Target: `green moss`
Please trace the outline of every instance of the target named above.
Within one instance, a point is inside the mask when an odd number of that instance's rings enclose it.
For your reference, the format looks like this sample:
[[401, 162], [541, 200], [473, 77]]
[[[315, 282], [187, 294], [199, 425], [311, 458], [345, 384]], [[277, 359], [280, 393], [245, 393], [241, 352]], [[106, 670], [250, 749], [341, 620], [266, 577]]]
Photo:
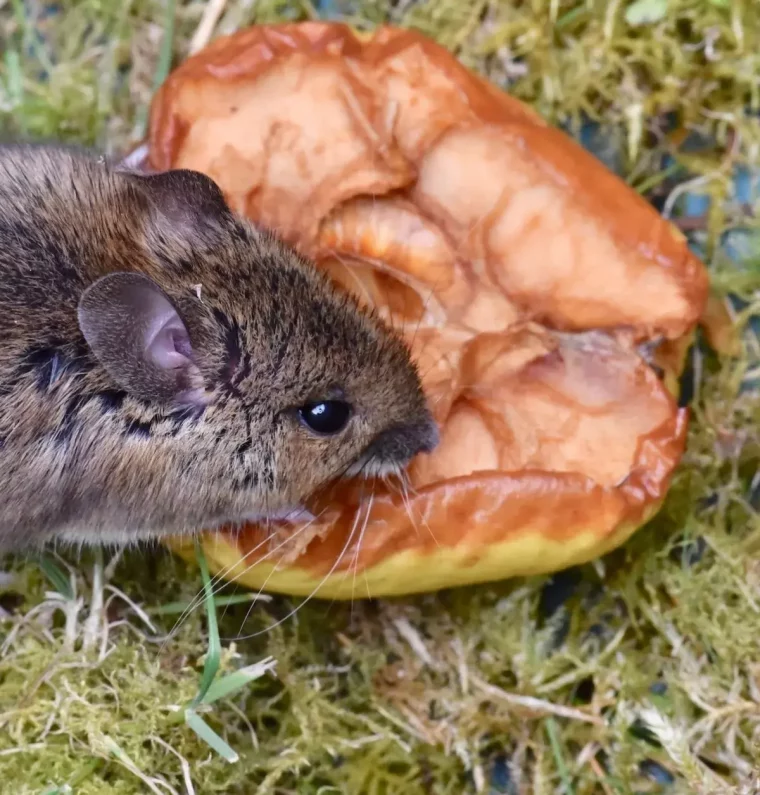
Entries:
[[[240, 756], [230, 765], [183, 723], [183, 709], [198, 691], [208, 630], [199, 606], [169, 638], [176, 616], [165, 608], [193, 599], [201, 585], [199, 573], [161, 551], [129, 552], [100, 583], [101, 564], [91, 557], [74, 560], [68, 598], [55, 596], [34, 561], [14, 561], [17, 581], [0, 596], [6, 614], [0, 625], [0, 793], [109, 792], [283, 793], [575, 793], [581, 795], [664, 791], [665, 769], [675, 778], [669, 792], [721, 792], [750, 779], [760, 762], [756, 738], [760, 729], [760, 521], [757, 514], [760, 400], [741, 386], [757, 376], [759, 340], [747, 331], [742, 357], [720, 360], [702, 345], [694, 355], [696, 392], [687, 454], [662, 513], [620, 550], [578, 571], [571, 596], [547, 618], [547, 595], [560, 586], [543, 577], [412, 598], [351, 605], [310, 603], [277, 628], [249, 640], [229, 641], [271, 626], [298, 602], [286, 599], [227, 606], [221, 618], [226, 673], [274, 655], [278, 670], [204, 709], [203, 718]], [[747, 6], [718, 1], [670, 0], [664, 16], [649, 2], [649, 22], [630, 26], [642, 3], [451, 0], [391, 4], [362, 0], [330, 4], [348, 21], [364, 28], [388, 20], [422, 29], [553, 120], [579, 131], [584, 118], [601, 120], [605, 156], [638, 189], [661, 204], [688, 170], [714, 202], [706, 218], [678, 219], [707, 254], [716, 290], [740, 296], [748, 305], [738, 316], [743, 328], [760, 307], [760, 246], [747, 230], [741, 244], [750, 254], [739, 266], [726, 255], [724, 231], [752, 226], [735, 195], [731, 165], [757, 159], [760, 70], [760, 18]], [[119, 4], [93, 0], [63, 0], [57, 15], [41, 18], [42, 3], [0, 2], [0, 127], [4, 134], [57, 138], [118, 150], [139, 135], [160, 59], [166, 5], [148, 0]], [[229, 0], [217, 28], [224, 31], [249, 22], [315, 17], [318, 3]], [[183, 58], [206, 3], [177, 2], [174, 55]], [[679, 130], [695, 131], [709, 142], [694, 154], [675, 151]], [[663, 133], [667, 113], [675, 131]], [[141, 613], [108, 587], [127, 595]]]

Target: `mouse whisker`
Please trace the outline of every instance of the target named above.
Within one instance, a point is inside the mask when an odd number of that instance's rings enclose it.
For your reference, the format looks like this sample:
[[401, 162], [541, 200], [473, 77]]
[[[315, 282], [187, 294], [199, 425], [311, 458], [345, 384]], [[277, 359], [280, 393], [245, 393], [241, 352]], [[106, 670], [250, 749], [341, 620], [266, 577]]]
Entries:
[[[407, 515], [416, 531], [419, 539], [419, 528], [412, 507], [410, 495], [417, 497], [418, 493], [411, 482], [408, 472], [402, 470], [397, 473], [397, 480], [400, 487], [397, 492], [400, 496], [404, 504]], [[428, 523], [427, 519], [423, 516], [419, 514], [419, 518], [438, 548], [441, 548], [441, 545]]]
[[[273, 549], [268, 552], [265, 556], [259, 559], [245, 569], [244, 574], [256, 567], [255, 566], [264, 561], [284, 546], [300, 537], [304, 533], [319, 519], [324, 512], [324, 508], [318, 515], [308, 522], [303, 525], [294, 533], [285, 539]], [[252, 602], [247, 611], [241, 623], [241, 629], [250, 617], [251, 611], [257, 600], [265, 590], [268, 583], [271, 578], [277, 571], [282, 561], [282, 556], [276, 562], [272, 570], [267, 576], [258, 591], [256, 597]]]
[[[352, 590], [352, 613], [356, 589], [356, 577], [358, 570], [360, 552], [362, 543], [364, 539], [364, 535], [368, 526], [374, 500], [374, 494], [370, 494], [369, 500], [366, 504], [365, 518], [356, 545], [356, 552], [354, 558]], [[367, 597], [371, 596], [368, 582], [366, 578], [366, 570], [362, 569], [365, 579], [365, 585], [367, 589]]]
[[[226, 579], [230, 572], [257, 552], [262, 547], [271, 542], [271, 534], [267, 535], [264, 539], [248, 550], [238, 560], [221, 570], [211, 581], [211, 593], [214, 597], [227, 585], [234, 582], [261, 562], [265, 560], [307, 529], [323, 515], [324, 509], [315, 517], [301, 527], [292, 535], [284, 540], [275, 547], [249, 565], [239, 574], [231, 580]], [[205, 597], [205, 590], [201, 589], [185, 609], [170, 632], [170, 638], [174, 636], [186, 619], [202, 604]], [[251, 605], [257, 601], [255, 597]], [[263, 591], [259, 591], [258, 597]]]
[[275, 629], [291, 618], [315, 596], [321, 588], [324, 583], [329, 579], [341, 563], [353, 540], [357, 530], [359, 513], [357, 513], [357, 517], [354, 522], [342, 549], [338, 556], [327, 573], [307, 597], [303, 600], [283, 617], [276, 622], [265, 629], [258, 632], [247, 635], [238, 636], [228, 640], [240, 641], [252, 639]]
[[405, 488], [405, 482], [403, 477], [403, 473], [399, 472], [396, 476], [395, 480], [388, 479], [387, 483], [389, 488], [400, 497], [404, 505], [405, 511], [411, 522], [418, 539], [420, 538], [419, 528], [414, 519], [408, 494]]
[[[279, 566], [283, 558], [279, 558], [275, 563], [272, 569], [263, 582], [250, 606], [248, 608], [240, 624], [240, 628], [242, 629], [250, 618], [252, 610], [258, 598], [260, 598], [272, 576], [278, 571]], [[262, 561], [260, 559], [247, 568], [246, 572], [251, 570]], [[306, 528], [301, 528], [303, 529], [293, 536], [294, 539]]]
[[[353, 614], [354, 600], [356, 589], [356, 576], [358, 572], [359, 558], [361, 547], [371, 514], [375, 496], [374, 492], [371, 492], [368, 501], [364, 502], [364, 486], [363, 488], [358, 511], [364, 504], [366, 507], [365, 516], [356, 546], [353, 563], [353, 575], [351, 599], [352, 605], [352, 616]], [[369, 583], [366, 579], [366, 570], [364, 573], [368, 598], [370, 595]]]
[[[302, 526], [294, 533], [264, 555], [257, 558], [232, 579], [220, 583], [219, 587], [212, 589], [212, 595], [216, 595], [225, 585], [236, 582], [260, 563], [265, 561], [280, 549], [306, 531], [318, 517], [315, 518]], [[271, 541], [271, 537], [267, 537], [246, 553], [236, 562], [224, 570], [225, 575], [240, 564], [240, 560], [245, 560], [264, 545]], [[276, 571], [280, 561], [278, 561], [273, 571], [269, 574], [261, 587], [252, 599], [243, 623], [247, 620], [253, 607], [259, 600], [271, 576]], [[195, 606], [190, 610], [186, 609], [187, 616], [201, 604], [201, 600], [196, 600]], [[226, 607], [220, 618], [226, 614]], [[203, 590], [200, 595], [204, 595]]]
[[[351, 615], [353, 618], [354, 602], [354, 597], [357, 571], [358, 567], [358, 561], [360, 546], [363, 533], [366, 526], [366, 519], [364, 525], [359, 537], [359, 543], [356, 545], [353, 558], [353, 576], [351, 598]], [[356, 510], [356, 517], [359, 516], [365, 504], [364, 500], [365, 482], [362, 482], [361, 492], [358, 504]], [[369, 514], [367, 510], [367, 519]]]
[[[205, 597], [205, 589], [200, 588], [190, 602], [178, 618], [169, 633], [169, 638], [175, 637], [185, 620], [187, 620], [196, 608], [202, 604]], [[240, 561], [236, 561], [220, 571], [218, 574], [211, 578], [210, 585], [211, 595], [214, 596], [223, 588], [226, 582], [226, 576], [238, 565]], [[264, 540], [251, 549], [246, 552], [242, 559], [245, 560], [252, 555], [262, 546], [267, 543], [269, 539], [265, 538]]]
[[[290, 535], [285, 537], [278, 545], [271, 549], [264, 555], [258, 558], [253, 562], [246, 566], [244, 570], [229, 581], [233, 583], [252, 570], [259, 564], [265, 561], [276, 553], [280, 549], [286, 546], [304, 533], [315, 523], [319, 520], [324, 513], [326, 509], [322, 509], [318, 514], [302, 525]], [[241, 626], [248, 620], [251, 611], [264, 592], [267, 584], [272, 576], [277, 571], [282, 560], [281, 556], [277, 561], [273, 569], [267, 577], [252, 600]], [[272, 524], [268, 524], [267, 528], [268, 532], [268, 537], [254, 547], [254, 551], [258, 549], [265, 543], [270, 543], [272, 539], [272, 534], [268, 531]], [[227, 606], [221, 616], [226, 615]], [[245, 557], [248, 557], [248, 552]]]

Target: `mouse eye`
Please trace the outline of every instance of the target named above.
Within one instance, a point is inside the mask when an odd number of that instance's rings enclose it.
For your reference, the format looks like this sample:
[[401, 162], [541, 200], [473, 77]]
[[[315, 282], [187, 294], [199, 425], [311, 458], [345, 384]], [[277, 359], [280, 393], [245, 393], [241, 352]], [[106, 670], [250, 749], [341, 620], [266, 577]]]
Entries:
[[351, 415], [351, 408], [348, 403], [338, 400], [328, 400], [310, 403], [298, 409], [298, 415], [303, 424], [316, 433], [322, 435], [334, 435], [344, 429]]

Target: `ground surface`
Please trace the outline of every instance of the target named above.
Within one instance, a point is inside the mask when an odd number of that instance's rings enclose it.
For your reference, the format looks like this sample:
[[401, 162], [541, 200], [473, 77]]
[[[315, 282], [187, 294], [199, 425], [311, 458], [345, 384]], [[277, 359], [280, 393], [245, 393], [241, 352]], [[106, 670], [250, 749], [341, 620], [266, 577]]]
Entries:
[[[0, 588], [0, 793], [322, 793], [509, 793], [760, 792], [760, 615], [759, 349], [751, 318], [760, 311], [760, 239], [751, 229], [759, 182], [741, 166], [759, 162], [760, 16], [747, 4], [725, 0], [602, 2], [452, 0], [310, 3], [240, 0], [163, 4], [146, 0], [64, 0], [54, 3], [0, 0], [0, 129], [4, 135], [60, 138], [118, 151], [141, 135], [152, 90], [170, 62], [186, 56], [191, 42], [255, 21], [334, 15], [366, 28], [388, 19], [424, 30], [557, 123], [565, 124], [660, 208], [671, 206], [709, 265], [717, 291], [729, 295], [745, 342], [742, 356], [720, 359], [701, 341], [685, 382], [694, 413], [688, 452], [662, 514], [623, 548], [599, 563], [559, 575], [401, 600], [349, 605], [310, 603], [281, 625], [245, 641], [222, 640], [225, 672], [274, 657], [277, 675], [266, 674], [198, 712], [239, 757], [231, 763], [186, 724], [184, 708], [198, 690], [209, 633], [204, 611], [195, 608], [173, 636], [166, 636], [201, 586], [200, 573], [156, 549], [101, 561], [88, 555], [8, 563], [17, 576]], [[217, 600], [223, 638], [266, 630], [298, 603], [281, 597], [252, 606], [230, 591]], [[679, 147], [678, 129], [698, 134]], [[515, 694], [539, 700], [516, 703]]]

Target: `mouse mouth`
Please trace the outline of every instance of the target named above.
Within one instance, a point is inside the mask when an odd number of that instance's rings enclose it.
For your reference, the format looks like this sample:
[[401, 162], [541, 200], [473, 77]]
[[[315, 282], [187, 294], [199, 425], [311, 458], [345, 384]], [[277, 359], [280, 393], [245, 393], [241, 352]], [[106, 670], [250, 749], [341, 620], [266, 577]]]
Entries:
[[405, 461], [386, 461], [378, 460], [371, 455], [363, 454], [345, 473], [344, 478], [349, 479], [361, 477], [368, 480], [375, 479], [383, 479], [401, 476], [412, 458]]
[[399, 476], [416, 455], [423, 453], [431, 453], [439, 444], [439, 434], [437, 426], [429, 414], [420, 422], [397, 425], [383, 431], [374, 439], [359, 458], [346, 472], [346, 477], [385, 478], [391, 476]]

